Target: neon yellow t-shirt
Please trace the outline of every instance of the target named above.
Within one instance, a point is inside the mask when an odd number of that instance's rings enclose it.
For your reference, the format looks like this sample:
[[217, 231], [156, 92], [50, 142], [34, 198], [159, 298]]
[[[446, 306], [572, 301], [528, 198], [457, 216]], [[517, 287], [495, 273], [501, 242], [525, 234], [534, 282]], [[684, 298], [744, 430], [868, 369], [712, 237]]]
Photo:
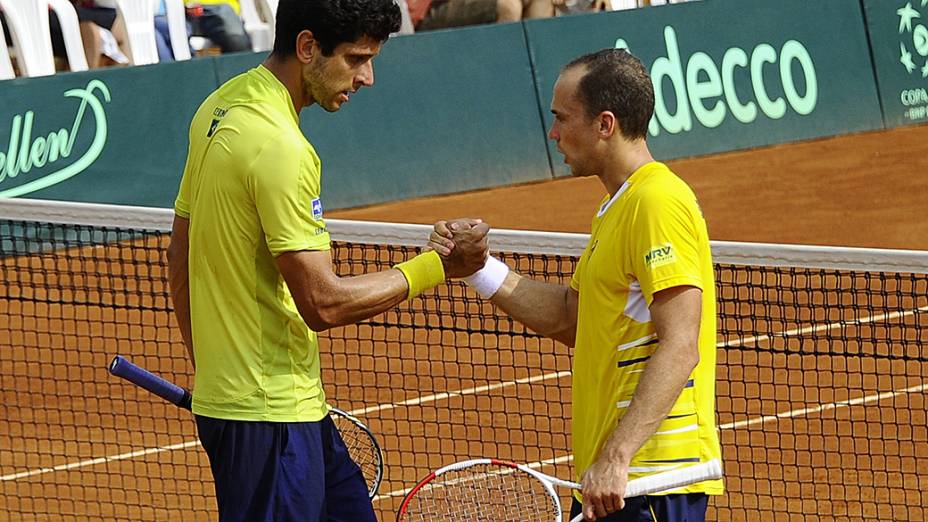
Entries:
[[330, 239], [322, 215], [320, 196], [320, 159], [300, 130], [297, 116], [288, 91], [269, 70], [260, 66], [230, 80], [204, 100], [191, 122], [188, 158], [175, 205], [176, 214], [189, 220], [189, 285], [194, 354], [197, 364], [192, 408], [196, 414], [223, 419], [288, 422], [317, 421], [328, 412], [321, 383], [318, 340], [299, 314], [288, 288], [275, 263], [275, 257], [289, 251], [330, 249]]
[[[591, 237], [570, 283], [579, 293], [578, 325], [573, 364], [573, 451], [577, 480], [592, 465], [629, 405], [643, 371], [659, 343], [648, 309], [656, 292], [678, 286], [693, 286], [702, 289], [702, 314], [698, 345], [700, 360], [672, 410], [653, 435], [634, 456], [630, 466], [629, 479], [721, 457], [715, 418], [716, 320], [714, 274], [706, 225], [692, 190], [662, 163], [650, 162], [637, 170], [613, 197], [606, 196], [592, 224]], [[672, 493], [703, 492], [716, 495], [724, 492], [721, 479], [693, 484]]]

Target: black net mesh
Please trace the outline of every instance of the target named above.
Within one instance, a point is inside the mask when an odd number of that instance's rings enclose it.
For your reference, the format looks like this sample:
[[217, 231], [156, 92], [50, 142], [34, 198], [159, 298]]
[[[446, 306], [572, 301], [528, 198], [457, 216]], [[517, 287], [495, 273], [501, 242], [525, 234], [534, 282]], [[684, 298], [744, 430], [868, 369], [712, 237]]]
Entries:
[[[184, 387], [193, 381], [167, 293], [166, 236], [163, 232], [0, 220], [0, 468], [0, 519], [213, 520], [216, 514], [210, 472], [189, 414], [107, 374], [107, 363], [118, 353]], [[718, 411], [728, 493], [709, 502], [711, 520], [925, 520], [928, 516], [928, 473], [918, 464], [928, 456], [928, 422], [924, 397], [928, 367], [923, 343], [928, 322], [928, 279], [927, 275], [852, 271], [717, 264], [719, 318]], [[548, 461], [538, 470], [570, 480], [570, 349], [526, 331], [456, 281], [368, 321], [321, 334], [323, 381], [331, 403], [361, 418], [378, 435], [387, 466], [375, 507], [381, 520], [392, 520], [405, 491], [430, 471], [458, 460], [484, 456], [529, 463]], [[416, 253], [416, 249], [334, 242], [332, 255], [341, 276], [381, 270]], [[501, 255], [511, 267], [537, 278], [566, 282], [576, 263], [573, 257], [505, 252]]]

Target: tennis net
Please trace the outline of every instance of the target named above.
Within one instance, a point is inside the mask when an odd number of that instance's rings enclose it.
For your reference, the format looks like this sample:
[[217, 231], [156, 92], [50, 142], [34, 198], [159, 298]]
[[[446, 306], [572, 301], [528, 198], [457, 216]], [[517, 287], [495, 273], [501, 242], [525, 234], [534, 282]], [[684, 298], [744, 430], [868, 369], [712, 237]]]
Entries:
[[[928, 518], [928, 471], [918, 466], [928, 455], [926, 328], [928, 324], [928, 253], [713, 242], [718, 294], [718, 413], [728, 493], [711, 501], [711, 520], [805, 520], [861, 519], [923, 520]], [[190, 415], [108, 375], [106, 365], [117, 352], [183, 386], [192, 385], [191, 369], [173, 319], [167, 288], [166, 250], [172, 216], [169, 210], [0, 199], [0, 519], [215, 520], [211, 475]], [[570, 478], [570, 349], [527, 331], [455, 281], [361, 324], [327, 331], [320, 335], [324, 384], [331, 403], [362, 418], [377, 435], [386, 454], [386, 472], [375, 507], [381, 520], [391, 520], [405, 491], [428, 471], [464, 458], [487, 456], [529, 463], [548, 474]], [[329, 220], [335, 266], [341, 276], [381, 270], [416, 253], [431, 227]], [[583, 235], [494, 230], [490, 247], [521, 273], [551, 281], [567, 282], [587, 238]]]

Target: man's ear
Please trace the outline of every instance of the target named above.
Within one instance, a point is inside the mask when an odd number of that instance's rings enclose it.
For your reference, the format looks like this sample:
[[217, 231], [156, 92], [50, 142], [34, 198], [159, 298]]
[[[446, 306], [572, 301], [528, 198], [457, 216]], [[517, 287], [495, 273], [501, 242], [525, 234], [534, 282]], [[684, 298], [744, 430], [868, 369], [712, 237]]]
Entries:
[[313, 34], [310, 30], [304, 30], [297, 34], [296, 43], [296, 56], [301, 63], [307, 64], [311, 62], [319, 52], [319, 48]]
[[603, 138], [611, 138], [618, 130], [618, 121], [615, 115], [610, 111], [604, 111], [599, 114], [598, 119], [600, 136]]

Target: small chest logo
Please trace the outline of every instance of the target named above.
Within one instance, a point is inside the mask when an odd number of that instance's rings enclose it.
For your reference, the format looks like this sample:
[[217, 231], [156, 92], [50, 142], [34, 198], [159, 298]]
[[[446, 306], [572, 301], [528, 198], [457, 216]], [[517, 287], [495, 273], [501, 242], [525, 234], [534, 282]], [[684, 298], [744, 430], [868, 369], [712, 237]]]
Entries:
[[650, 268], [654, 268], [672, 263], [676, 261], [675, 251], [670, 243], [665, 244], [665, 245], [653, 247], [645, 254], [644, 258], [646, 267]]
[[322, 218], [323, 214], [323, 208], [321, 200], [322, 199], [316, 198], [312, 200], [311, 206], [313, 219], [318, 220]]
[[216, 107], [213, 112], [213, 119], [207, 133], [207, 137], [210, 138], [214, 135], [217, 129], [221, 119], [228, 113], [228, 109], [220, 107]]

